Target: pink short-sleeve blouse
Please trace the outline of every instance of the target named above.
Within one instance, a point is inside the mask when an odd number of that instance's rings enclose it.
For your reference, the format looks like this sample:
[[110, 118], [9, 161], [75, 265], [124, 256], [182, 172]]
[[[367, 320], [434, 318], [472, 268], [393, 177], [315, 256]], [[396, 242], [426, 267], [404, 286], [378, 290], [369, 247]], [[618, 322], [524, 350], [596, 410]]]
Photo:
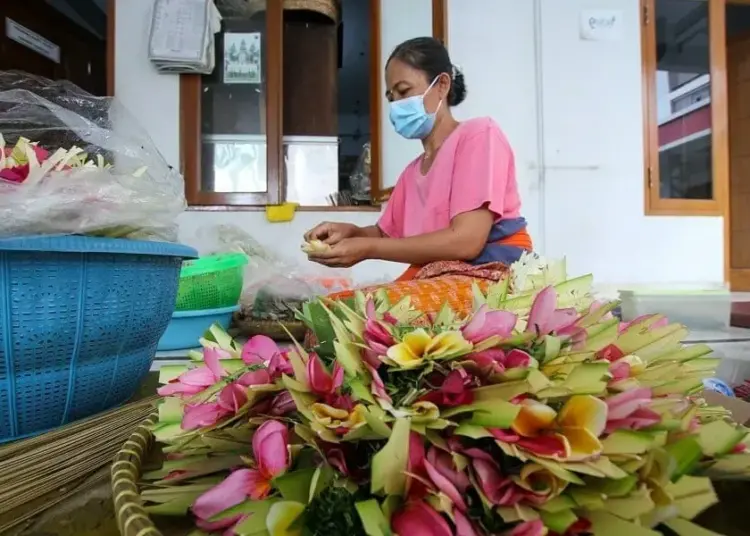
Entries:
[[513, 153], [507, 139], [493, 119], [489, 118], [477, 118], [461, 123], [442, 144], [429, 171], [424, 175], [420, 172], [421, 156], [410, 163], [401, 174], [378, 224], [381, 230], [388, 236], [395, 238], [404, 238], [446, 229], [457, 215], [487, 206], [496, 216], [496, 221], [520, 217], [521, 203], [517, 186]]

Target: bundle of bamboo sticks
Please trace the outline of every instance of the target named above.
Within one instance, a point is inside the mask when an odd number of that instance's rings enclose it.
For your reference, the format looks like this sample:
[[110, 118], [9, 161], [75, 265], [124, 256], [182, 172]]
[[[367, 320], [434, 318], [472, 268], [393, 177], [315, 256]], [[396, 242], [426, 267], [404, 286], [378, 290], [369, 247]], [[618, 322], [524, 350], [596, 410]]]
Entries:
[[[26, 440], [19, 441], [0, 448], [0, 534], [34, 517], [78, 492], [87, 485], [91, 485], [90, 476], [96, 474], [107, 475], [108, 471], [100, 471], [104, 466], [108, 465], [136, 427], [153, 412], [154, 404], [158, 397], [153, 396], [115, 409]], [[12, 512], [23, 505], [23, 512]], [[94, 483], [101, 482], [97, 478]]]

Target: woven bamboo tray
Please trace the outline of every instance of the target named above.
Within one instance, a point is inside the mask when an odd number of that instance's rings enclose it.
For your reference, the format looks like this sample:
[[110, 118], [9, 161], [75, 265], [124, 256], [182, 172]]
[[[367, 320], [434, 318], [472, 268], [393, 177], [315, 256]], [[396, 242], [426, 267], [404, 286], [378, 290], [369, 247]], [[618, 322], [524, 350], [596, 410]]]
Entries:
[[[114, 460], [111, 471], [113, 497], [116, 517], [121, 536], [174, 536], [187, 534], [190, 530], [189, 519], [185, 518], [180, 527], [161, 526], [161, 530], [156, 526], [143, 506], [140, 496], [139, 481], [144, 463], [154, 454], [154, 439], [149, 429], [158, 419], [158, 414], [154, 413], [141, 424], [122, 447]], [[726, 536], [746, 536], [749, 532], [747, 526], [746, 512], [750, 501], [750, 481], [721, 481], [713, 483], [721, 502], [710, 508], [696, 519], [697, 524]]]
[[149, 427], [158, 420], [158, 413], [154, 413], [141, 424], [130, 437], [119, 451], [112, 465], [111, 475], [113, 498], [118, 527], [122, 536], [163, 536], [162, 532], [158, 530], [143, 507], [139, 492], [138, 484], [141, 474], [142, 466], [153, 446], [154, 439]]
[[304, 339], [307, 329], [304, 323], [297, 321], [288, 321], [258, 320], [245, 317], [240, 311], [234, 314], [233, 324], [234, 329], [244, 336], [251, 337], [258, 335], [265, 335], [278, 342], [288, 342], [292, 340], [291, 337], [300, 342]]

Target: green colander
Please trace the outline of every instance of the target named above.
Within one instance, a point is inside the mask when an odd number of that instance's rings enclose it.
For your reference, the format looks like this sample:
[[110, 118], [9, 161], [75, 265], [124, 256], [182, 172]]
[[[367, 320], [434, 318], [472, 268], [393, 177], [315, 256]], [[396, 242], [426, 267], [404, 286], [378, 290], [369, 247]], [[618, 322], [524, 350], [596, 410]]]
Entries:
[[243, 283], [243, 271], [248, 259], [246, 255], [239, 253], [226, 254], [207, 256], [195, 260], [184, 262], [180, 274], [176, 307], [177, 311], [199, 310], [229, 307], [237, 304], [241, 295]]

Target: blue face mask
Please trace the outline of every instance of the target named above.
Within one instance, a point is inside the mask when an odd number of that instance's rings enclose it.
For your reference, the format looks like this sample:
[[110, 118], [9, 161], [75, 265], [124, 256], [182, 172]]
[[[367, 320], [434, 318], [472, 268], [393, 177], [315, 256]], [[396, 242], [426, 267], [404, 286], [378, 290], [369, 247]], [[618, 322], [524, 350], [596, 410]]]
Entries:
[[434, 113], [428, 113], [425, 108], [424, 103], [424, 98], [439, 78], [439, 75], [432, 82], [424, 94], [414, 96], [391, 102], [389, 115], [392, 124], [397, 133], [408, 139], [423, 139], [427, 137], [434, 128], [437, 112], [442, 104], [442, 99]]

